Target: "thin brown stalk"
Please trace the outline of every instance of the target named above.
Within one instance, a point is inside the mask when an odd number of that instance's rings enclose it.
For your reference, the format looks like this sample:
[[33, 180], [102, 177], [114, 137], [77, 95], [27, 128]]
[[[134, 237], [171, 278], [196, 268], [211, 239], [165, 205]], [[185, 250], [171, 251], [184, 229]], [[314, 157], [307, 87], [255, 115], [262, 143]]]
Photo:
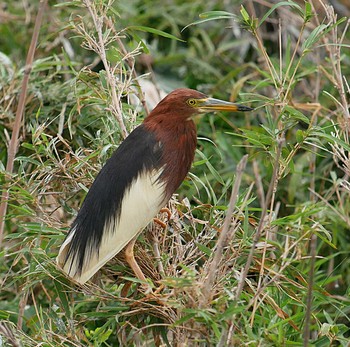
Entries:
[[273, 175], [269, 187], [265, 201], [266, 202], [261, 215], [259, 224], [248, 256], [247, 261], [240, 279], [238, 285], [235, 297], [236, 300], [238, 300], [240, 296], [252, 262], [255, 249], [258, 242], [261, 236], [262, 231], [265, 226], [265, 218], [267, 214], [267, 208], [270, 204], [277, 183], [279, 170], [279, 160], [281, 155], [282, 147], [284, 141], [283, 137], [278, 140], [276, 156], [274, 166]]
[[300, 46], [301, 41], [306, 25], [305, 21], [300, 30], [300, 32], [289, 64], [282, 84], [283, 88], [287, 82], [287, 79], [289, 79], [289, 83], [286, 90], [285, 90], [283, 99], [283, 103], [286, 102], [286, 101], [289, 96], [289, 92], [291, 87], [294, 82], [294, 78], [298, 70], [302, 60], [303, 56], [300, 57], [295, 67], [291, 77], [289, 77], [289, 74], [292, 67], [298, 50]]
[[236, 179], [232, 191], [228, 208], [222, 231], [221, 231], [216, 247], [213, 259], [210, 264], [208, 272], [205, 280], [202, 287], [202, 294], [201, 307], [206, 306], [210, 302], [213, 283], [214, 283], [218, 267], [220, 262], [222, 258], [224, 248], [228, 241], [230, 226], [231, 226], [232, 216], [236, 203], [243, 173], [247, 163], [248, 155], [245, 155], [240, 161], [237, 166], [236, 173]]
[[[140, 100], [143, 107], [146, 113], [147, 116], [150, 112], [145, 99], [144, 94], [140, 85], [138, 81], [138, 76], [136, 71], [134, 67], [134, 59], [128, 58], [126, 61], [128, 65], [132, 72], [133, 79], [133, 83], [136, 85], [138, 93], [139, 100]], [[122, 38], [116, 37], [116, 40], [121, 50], [125, 57], [128, 53], [128, 52], [123, 43], [121, 39]], [[107, 23], [111, 25], [110, 27], [112, 27], [112, 23], [110, 23], [110, 21]]]
[[103, 29], [103, 24], [104, 18], [100, 18], [96, 10], [95, 4], [89, 0], [84, 0], [84, 3], [90, 13], [92, 19], [97, 33], [98, 39], [98, 46], [95, 53], [98, 53], [104, 66], [106, 73], [108, 85], [109, 85], [111, 94], [111, 105], [110, 107], [112, 112], [115, 116], [119, 125], [123, 138], [127, 137], [128, 133], [124, 123], [122, 112], [120, 104], [120, 98], [117, 94], [117, 89], [115, 77], [113, 73], [109, 63], [107, 59], [105, 39]]
[[[21, 127], [27, 93], [29, 78], [32, 68], [34, 57], [43, 16], [46, 6], [48, 0], [40, 0], [37, 16], [35, 22], [33, 33], [27, 55], [23, 79], [14, 123], [13, 130], [8, 148], [8, 152], [7, 160], [5, 181], [9, 183], [11, 175], [13, 171], [15, 157], [17, 153], [18, 147], [19, 132]], [[5, 222], [5, 218], [7, 210], [9, 195], [9, 189], [5, 188], [2, 194], [0, 208], [0, 250], [2, 244]]]
[[314, 275], [315, 267], [316, 253], [317, 237], [314, 232], [311, 237], [310, 246], [310, 269], [308, 279], [308, 286], [307, 295], [306, 310], [304, 326], [303, 335], [304, 343], [304, 347], [309, 346], [310, 326], [312, 309], [313, 295]]
[[28, 299], [28, 289], [24, 290], [24, 294], [22, 293], [19, 303], [18, 317], [17, 322], [17, 328], [20, 330], [22, 330], [23, 323], [23, 319], [26, 305], [27, 305]]
[[[264, 46], [259, 27], [255, 28], [251, 28], [252, 32], [252, 33], [256, 39], [260, 52], [261, 52], [267, 67], [270, 72], [270, 75], [276, 89], [277, 89], [281, 81], [280, 81], [279, 77], [280, 77], [275, 68], [266, 50], [265, 46]], [[250, 12], [253, 13], [252, 17], [256, 17], [254, 6], [253, 7], [251, 3], [249, 7], [250, 8]]]
[[265, 195], [262, 180], [262, 178], [260, 174], [258, 165], [256, 160], [254, 159], [252, 163], [253, 163], [253, 170], [255, 178], [255, 182], [257, 189], [256, 188], [257, 193], [257, 197], [258, 197], [261, 208], [264, 209], [265, 205]]
[[[344, 76], [342, 72], [342, 66], [341, 51], [343, 42], [346, 37], [346, 34], [350, 25], [350, 19], [348, 19], [343, 30], [342, 35], [338, 39], [338, 26], [334, 27], [331, 32], [333, 44], [329, 45], [328, 38], [324, 36], [322, 39], [325, 45], [325, 48], [329, 56], [329, 62], [330, 61], [334, 76], [331, 76], [330, 80], [335, 86], [339, 92], [340, 100], [335, 99], [341, 108], [344, 118], [344, 137], [348, 143], [349, 123], [350, 116], [347, 95], [344, 85]], [[325, 4], [322, 0], [319, 0], [319, 2], [323, 7], [325, 11], [328, 21], [333, 24], [337, 22], [337, 15], [334, 11], [334, 8]], [[320, 25], [320, 22], [317, 16], [314, 17], [318, 25]]]

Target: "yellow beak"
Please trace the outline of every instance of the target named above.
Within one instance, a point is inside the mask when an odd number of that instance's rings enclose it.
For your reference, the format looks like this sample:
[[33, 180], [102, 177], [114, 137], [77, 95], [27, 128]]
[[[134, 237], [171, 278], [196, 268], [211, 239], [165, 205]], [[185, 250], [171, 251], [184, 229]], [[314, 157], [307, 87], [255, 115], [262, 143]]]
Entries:
[[198, 100], [198, 104], [197, 106], [201, 113], [202, 112], [224, 111], [229, 111], [234, 112], [241, 111], [245, 112], [246, 111], [251, 111], [254, 109], [247, 106], [240, 105], [238, 104], [225, 101], [219, 99], [211, 98], [205, 98], [207, 99], [202, 99]]

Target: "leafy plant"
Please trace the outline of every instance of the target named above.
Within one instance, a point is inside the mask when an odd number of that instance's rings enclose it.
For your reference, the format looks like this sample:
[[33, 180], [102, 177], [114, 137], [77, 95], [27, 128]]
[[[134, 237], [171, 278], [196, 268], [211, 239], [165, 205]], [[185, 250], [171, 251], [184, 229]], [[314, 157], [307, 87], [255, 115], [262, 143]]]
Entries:
[[[5, 236], [1, 250], [0, 335], [4, 345], [44, 346], [212, 345], [225, 346], [248, 345], [285, 346], [295, 345], [346, 346], [350, 335], [349, 304], [350, 267], [349, 258], [350, 170], [348, 128], [349, 122], [348, 53], [349, 21], [321, 1], [300, 3], [289, 1], [228, 6], [220, 1], [194, 2], [135, 1], [129, 2], [84, 0], [49, 5], [43, 20], [30, 76], [13, 173], [6, 173], [9, 139], [12, 133], [23, 79], [27, 44], [31, 39], [38, 3], [8, 2], [0, 29], [0, 171], [1, 190], [8, 193], [8, 208], [5, 220]], [[57, 251], [72, 220], [99, 169], [126, 135], [141, 122], [150, 110], [148, 90], [143, 81], [147, 76], [156, 90], [169, 91], [179, 86], [195, 88], [211, 95], [249, 104], [256, 109], [252, 114], [233, 118], [228, 114], [206, 115], [196, 119], [199, 137], [195, 162], [189, 176], [169, 204], [172, 215], [164, 229], [151, 224], [139, 239], [136, 258], [159, 296], [146, 296], [120, 255], [104, 267], [95, 279], [82, 288], [73, 285], [55, 266]]]

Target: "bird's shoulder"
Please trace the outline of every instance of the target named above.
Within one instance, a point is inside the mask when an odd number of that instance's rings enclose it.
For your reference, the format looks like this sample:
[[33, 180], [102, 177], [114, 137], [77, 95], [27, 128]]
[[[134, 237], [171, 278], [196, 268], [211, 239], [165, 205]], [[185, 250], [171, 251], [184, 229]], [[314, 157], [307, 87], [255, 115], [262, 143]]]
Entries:
[[153, 133], [149, 131], [142, 124], [134, 129], [129, 135], [119, 146], [107, 161], [103, 168], [103, 171], [108, 171], [128, 173], [135, 173], [145, 169], [152, 169], [156, 168], [160, 165], [161, 161], [163, 145], [156, 137]]

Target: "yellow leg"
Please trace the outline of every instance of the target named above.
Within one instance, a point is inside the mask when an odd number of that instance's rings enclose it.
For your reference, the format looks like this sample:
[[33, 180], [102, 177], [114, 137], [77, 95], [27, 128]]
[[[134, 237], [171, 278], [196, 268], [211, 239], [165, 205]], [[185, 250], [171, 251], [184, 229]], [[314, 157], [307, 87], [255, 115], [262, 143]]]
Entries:
[[171, 212], [168, 208], [164, 207], [166, 208], [163, 208], [159, 211], [162, 213], [167, 213], [168, 217], [168, 221], [171, 217]]
[[125, 257], [127, 262], [135, 274], [138, 279], [142, 281], [146, 281], [146, 278], [143, 273], [135, 259], [134, 254], [134, 246], [137, 239], [137, 237], [135, 237], [129, 242], [125, 249]]
[[[127, 262], [135, 274], [138, 279], [142, 281], [147, 282], [146, 278], [135, 259], [134, 254], [134, 246], [137, 239], [137, 237], [134, 237], [128, 244], [125, 249], [125, 258]], [[152, 286], [149, 285], [149, 283], [142, 284], [143, 289], [144, 288], [146, 296], [145, 299], [148, 300], [157, 298], [157, 300], [160, 304], [164, 305], [164, 303], [160, 301], [157, 297], [160, 295], [160, 291], [165, 287], [162, 284], [153, 294], [152, 290]], [[123, 293], [125, 297], [129, 288], [126, 288], [126, 289]]]
[[[164, 229], [166, 228], [167, 224], [159, 219], [157, 218], [153, 218], [153, 222], [154, 222], [159, 225]], [[167, 208], [163, 208], [158, 212], [162, 213], [166, 213], [168, 217], [168, 221], [170, 220], [171, 216], [171, 211]]]
[[164, 229], [166, 228], [167, 224], [159, 219], [157, 218], [153, 218], [153, 222], [159, 225]]

